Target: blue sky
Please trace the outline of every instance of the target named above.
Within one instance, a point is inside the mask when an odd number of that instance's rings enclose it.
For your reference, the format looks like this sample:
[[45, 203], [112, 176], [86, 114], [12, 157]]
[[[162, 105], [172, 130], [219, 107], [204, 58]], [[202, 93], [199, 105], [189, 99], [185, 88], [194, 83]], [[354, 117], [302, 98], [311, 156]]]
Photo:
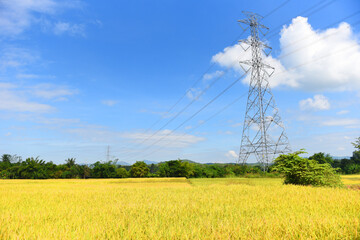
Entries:
[[[244, 53], [234, 42], [239, 36], [242, 30], [236, 21], [245, 17], [241, 12], [245, 10], [266, 15], [285, 1], [109, 1], [105, 4], [99, 1], [13, 0], [0, 2], [0, 134], [1, 152], [20, 155], [24, 157], [37, 156], [45, 160], [60, 163], [69, 157], [75, 157], [80, 163], [90, 163], [106, 159], [106, 149], [110, 145], [110, 158], [131, 163], [145, 159], [156, 161], [185, 158], [200, 162], [235, 162], [240, 144], [246, 100], [245, 96], [218, 115], [196, 129], [192, 129], [240, 96], [246, 94], [248, 87], [246, 80], [237, 84], [188, 122], [167, 137], [170, 132], [219, 93], [242, 74], [238, 64], [225, 72], [231, 62], [248, 58], [248, 53]], [[360, 4], [358, 0], [317, 1], [299, 1], [291, 0], [262, 21], [272, 32], [266, 42], [273, 48], [271, 57], [264, 59], [281, 73], [269, 80], [293, 150], [305, 148], [310, 154], [321, 151], [337, 156], [350, 156], [353, 150], [351, 142], [360, 136], [360, 28], [359, 19]], [[211, 88], [173, 121], [155, 135], [153, 134], [186, 105], [220, 73], [221, 77]], [[168, 109], [189, 89], [187, 96], [168, 114]], [[200, 77], [199, 84], [190, 89]], [[240, 37], [247, 38], [248, 32]]]

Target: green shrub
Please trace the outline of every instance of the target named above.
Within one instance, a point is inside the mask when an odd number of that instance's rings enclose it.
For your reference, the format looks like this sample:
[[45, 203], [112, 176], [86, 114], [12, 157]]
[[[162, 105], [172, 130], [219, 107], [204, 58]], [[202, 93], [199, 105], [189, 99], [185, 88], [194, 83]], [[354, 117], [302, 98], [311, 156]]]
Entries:
[[321, 164], [314, 160], [309, 159], [300, 157], [299, 155], [306, 152], [302, 151], [298, 151], [285, 155], [281, 155], [275, 160], [275, 164], [273, 170], [277, 171], [283, 174], [285, 178], [284, 183], [286, 184], [305, 185], [320, 186], [335, 187], [339, 187], [343, 185], [341, 181], [340, 175], [336, 174], [336, 169], [332, 168], [330, 164], [326, 163]]

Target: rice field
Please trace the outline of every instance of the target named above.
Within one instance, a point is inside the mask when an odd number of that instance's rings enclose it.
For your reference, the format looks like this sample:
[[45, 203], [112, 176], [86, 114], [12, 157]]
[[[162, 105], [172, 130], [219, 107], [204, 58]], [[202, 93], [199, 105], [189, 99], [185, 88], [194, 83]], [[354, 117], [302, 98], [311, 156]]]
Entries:
[[360, 185], [360, 175], [343, 175], [342, 178], [343, 183], [346, 185]]
[[[0, 180], [0, 239], [360, 239], [360, 191], [348, 189], [337, 189], [282, 185], [280, 179], [251, 179], [233, 178], [217, 179], [154, 178], [150, 179], [66, 180]], [[354, 181], [353, 177], [345, 177], [344, 181]]]

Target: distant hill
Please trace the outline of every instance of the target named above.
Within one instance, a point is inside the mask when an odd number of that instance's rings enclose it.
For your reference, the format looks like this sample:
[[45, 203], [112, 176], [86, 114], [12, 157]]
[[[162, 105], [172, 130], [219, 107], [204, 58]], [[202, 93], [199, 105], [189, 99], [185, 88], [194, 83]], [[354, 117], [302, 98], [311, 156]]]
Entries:
[[158, 162], [147, 160], [143, 160], [147, 165], [156, 164], [158, 164]]
[[335, 160], [347, 159], [350, 159], [352, 157], [348, 156], [333, 156], [331, 157]]
[[181, 161], [186, 162], [198, 164], [197, 162], [187, 159], [181, 159]]

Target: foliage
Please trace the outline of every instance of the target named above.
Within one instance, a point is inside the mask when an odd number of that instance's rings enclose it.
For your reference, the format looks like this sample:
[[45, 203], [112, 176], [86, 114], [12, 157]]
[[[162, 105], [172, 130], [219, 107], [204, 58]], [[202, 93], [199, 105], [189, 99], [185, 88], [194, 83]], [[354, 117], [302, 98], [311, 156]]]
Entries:
[[116, 168], [112, 161], [102, 163], [98, 161], [99, 162], [94, 163], [93, 166], [93, 177], [98, 178], [115, 178], [117, 173], [116, 172]]
[[164, 163], [161, 163], [159, 167], [158, 174], [161, 177], [187, 177], [187, 178], [193, 174], [193, 169], [189, 162], [183, 161], [179, 159], [178, 160], [174, 160], [168, 161]]
[[137, 178], [146, 177], [148, 176], [150, 170], [145, 162], [141, 161], [137, 161], [137, 162], [133, 164], [130, 170], [130, 176], [133, 177]]
[[[202, 164], [180, 159], [154, 164], [147, 165], [143, 162], [138, 162], [130, 166], [121, 166], [117, 165], [117, 160], [113, 161], [105, 162], [98, 161], [92, 165], [77, 164], [75, 158], [70, 158], [66, 159], [64, 164], [56, 164], [32, 157], [28, 158], [24, 161], [18, 155], [3, 154], [0, 163], [0, 179], [37, 179], [60, 178], [80, 178], [84, 179], [91, 178], [116, 178], [139, 177], [175, 177], [198, 178], [213, 178], [236, 177], [254, 178], [267, 177], [280, 177], [280, 173], [271, 165], [266, 172], [262, 171], [260, 165], [248, 164], [250, 165], [224, 164], [219, 163], [211, 164]], [[356, 174], [360, 173], [360, 136], [353, 144], [356, 149], [350, 159], [335, 160], [328, 154], [322, 152], [316, 153], [308, 158], [313, 161], [321, 165], [314, 168], [319, 172], [319, 168], [326, 172], [332, 170], [320, 164], [329, 164], [338, 171], [343, 174]], [[313, 164], [307, 164], [307, 168], [313, 168]], [[327, 176], [333, 176], [329, 172]]]
[[359, 137], [355, 140], [356, 141], [351, 144], [355, 147], [355, 150], [356, 148], [359, 152], [360, 150], [360, 137]]
[[333, 165], [334, 161], [332, 157], [331, 158], [330, 154], [326, 154], [322, 152], [318, 152], [320, 153], [316, 153], [308, 158], [311, 160], [314, 160], [321, 164], [327, 163], [331, 165]]
[[125, 168], [119, 167], [121, 168], [117, 168], [116, 171], [116, 177], [121, 178], [125, 178], [129, 177], [129, 173]]
[[322, 186], [336, 187], [343, 186], [339, 175], [337, 174], [335, 169], [331, 167], [331, 165], [327, 163], [320, 164], [315, 160], [300, 157], [299, 155], [307, 152], [302, 151], [297, 151], [297, 152], [284, 155], [280, 155], [275, 161], [275, 165], [273, 169], [281, 173], [283, 173], [285, 178], [284, 183], [287, 184], [303, 185]]

